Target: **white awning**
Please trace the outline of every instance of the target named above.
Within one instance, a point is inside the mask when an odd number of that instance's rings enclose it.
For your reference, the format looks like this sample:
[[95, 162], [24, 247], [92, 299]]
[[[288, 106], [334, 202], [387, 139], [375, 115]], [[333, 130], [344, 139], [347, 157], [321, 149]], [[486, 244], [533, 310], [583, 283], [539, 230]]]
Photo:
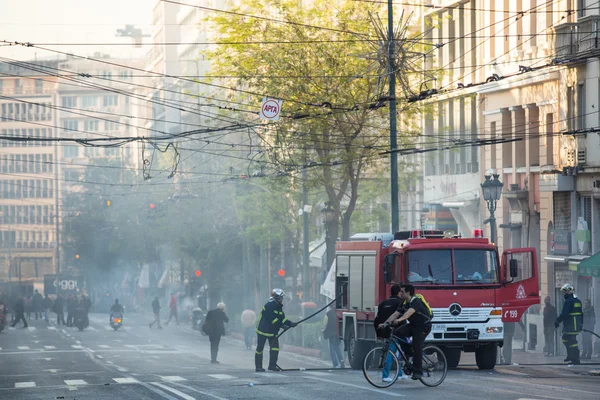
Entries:
[[311, 252], [309, 258], [310, 262], [309, 266], [313, 268], [322, 268], [325, 262], [326, 256], [326, 246], [325, 242], [321, 242], [323, 243], [320, 245]]
[[553, 262], [557, 262], [566, 263], [567, 257], [565, 256], [563, 257], [559, 256], [555, 256], [551, 255], [553, 256], [548, 256], [544, 257], [544, 260]]

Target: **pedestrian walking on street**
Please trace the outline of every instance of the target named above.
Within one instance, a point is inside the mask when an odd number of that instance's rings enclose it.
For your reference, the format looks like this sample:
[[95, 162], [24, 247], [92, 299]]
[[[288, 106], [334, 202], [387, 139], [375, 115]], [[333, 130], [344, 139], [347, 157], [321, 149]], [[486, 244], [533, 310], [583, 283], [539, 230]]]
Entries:
[[332, 360], [333, 368], [345, 368], [344, 358], [340, 348], [340, 340], [338, 336], [337, 327], [337, 318], [335, 308], [330, 308], [327, 312], [324, 319], [324, 323], [325, 327], [323, 331], [323, 337], [328, 340], [331, 360]]
[[555, 333], [556, 329], [554, 326], [554, 322], [557, 316], [556, 312], [556, 308], [551, 304], [551, 300], [549, 296], [546, 296], [544, 300], [545, 305], [543, 313], [543, 322], [545, 343], [544, 350], [544, 354], [547, 356], [554, 356], [555, 350]]
[[64, 316], [64, 299], [61, 294], [58, 294], [56, 299], [54, 303], [54, 311], [57, 315], [57, 325], [61, 324], [66, 325], [65, 323]]
[[588, 298], [584, 303], [583, 310], [583, 329], [590, 332], [582, 332], [582, 354], [581, 359], [591, 359], [593, 353], [592, 336], [592, 332], [594, 332], [595, 325], [596, 319], [594, 307], [592, 306], [591, 302]]
[[515, 327], [516, 323], [512, 322], [506, 322], [503, 324], [504, 328], [504, 342], [503, 346], [501, 350], [500, 364], [505, 365], [512, 365], [512, 345], [515, 332]]
[[25, 313], [25, 303], [23, 298], [19, 297], [16, 302], [14, 311], [15, 315], [15, 319], [11, 326], [14, 327], [20, 321], [22, 321], [24, 325], [23, 328], [27, 328], [28, 326], [24, 313]]
[[174, 317], [177, 325], [179, 325], [177, 307], [177, 299], [175, 293], [171, 293], [171, 300], [169, 304], [170, 312], [169, 317], [166, 323], [167, 326], [173, 317]]
[[30, 295], [26, 295], [24, 303], [25, 303], [25, 311], [27, 318], [27, 319], [31, 319], [32, 307], [32, 298]]
[[154, 316], [154, 321], [149, 324], [149, 327], [152, 328], [152, 326], [156, 323], [158, 327], [158, 329], [162, 329], [160, 322], [160, 311], [161, 307], [160, 305], [158, 296], [157, 295], [152, 303], [152, 307]]
[[52, 299], [49, 298], [48, 294], [46, 294], [45, 297], [42, 302], [42, 308], [44, 312], [44, 317], [46, 322], [48, 323], [49, 321], [49, 315], [51, 308], [52, 310], [53, 304]]
[[81, 301], [81, 307], [83, 307], [84, 311], [84, 324], [86, 328], [89, 326], [89, 312], [91, 308], [92, 304], [91, 300], [84, 294], [82, 294]]
[[[374, 325], [376, 332], [377, 338], [389, 338], [389, 331], [378, 329], [378, 326], [386, 321], [405, 301], [398, 296], [401, 290], [401, 285], [392, 285], [391, 290], [390, 297], [379, 304], [377, 314], [374, 320]], [[389, 374], [393, 361], [393, 356], [388, 353], [382, 372], [382, 382], [391, 382], [392, 379]], [[408, 379], [408, 375], [404, 375], [401, 368], [397, 380], [404, 380]], [[393, 342], [390, 342], [389, 349], [392, 352], [397, 353], [398, 350]], [[404, 314], [405, 310], [400, 313]]]
[[74, 320], [75, 311], [78, 305], [78, 301], [76, 295], [72, 294], [67, 298], [66, 302], [67, 306], [67, 316], [66, 325], [70, 327], [71, 326], [73, 326]]
[[563, 327], [562, 341], [566, 348], [567, 352], [567, 356], [564, 361], [574, 365], [580, 364], [580, 354], [577, 341], [577, 335], [581, 332], [582, 326], [582, 320], [583, 316], [582, 311], [582, 304], [579, 298], [575, 297], [573, 285], [567, 283], [560, 289], [563, 293], [565, 300], [561, 314], [557, 319], [555, 323], [557, 329], [562, 321]]
[[297, 324], [287, 319], [283, 311], [283, 300], [286, 293], [281, 289], [276, 288], [272, 291], [271, 296], [268, 301], [263, 307], [258, 320], [258, 325], [256, 329], [257, 337], [257, 344], [255, 354], [255, 368], [256, 372], [265, 372], [262, 366], [263, 356], [263, 350], [267, 340], [269, 341], [270, 353], [269, 365], [268, 369], [272, 371], [278, 371], [282, 370], [277, 365], [279, 350], [278, 332], [284, 326], [290, 328], [297, 326]]
[[32, 300], [33, 310], [35, 314], [35, 319], [38, 320], [38, 318], [42, 319], [42, 306], [43, 298], [42, 296], [38, 291], [36, 288]]
[[244, 333], [244, 337], [246, 348], [247, 350], [251, 350], [253, 342], [254, 332], [256, 320], [256, 314], [253, 310], [247, 309], [242, 312], [241, 317]]
[[225, 336], [225, 328], [224, 323], [228, 323], [229, 320], [225, 312], [225, 304], [222, 302], [218, 302], [217, 308], [208, 312], [204, 323], [203, 330], [209, 337], [211, 353], [211, 364], [219, 364], [217, 357], [221, 336]]

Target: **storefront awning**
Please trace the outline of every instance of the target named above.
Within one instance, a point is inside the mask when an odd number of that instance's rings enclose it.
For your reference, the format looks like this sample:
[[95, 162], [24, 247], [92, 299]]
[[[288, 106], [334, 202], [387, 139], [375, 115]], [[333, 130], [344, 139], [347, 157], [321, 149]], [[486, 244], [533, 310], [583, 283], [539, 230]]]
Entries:
[[577, 267], [578, 275], [583, 276], [597, 277], [600, 278], [600, 252], [599, 252], [580, 262]]
[[548, 256], [544, 257], [544, 260], [554, 262], [565, 263], [567, 259], [567, 257], [565, 256], [560, 256], [550, 255], [552, 256]]

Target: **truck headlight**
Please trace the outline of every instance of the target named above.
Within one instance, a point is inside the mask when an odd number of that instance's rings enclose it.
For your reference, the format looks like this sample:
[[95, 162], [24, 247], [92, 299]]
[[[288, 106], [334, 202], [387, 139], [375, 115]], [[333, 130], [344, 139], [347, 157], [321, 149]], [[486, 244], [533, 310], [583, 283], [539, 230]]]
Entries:
[[503, 332], [503, 327], [489, 327], [487, 328], [486, 329], [486, 333], [490, 334], [501, 333]]

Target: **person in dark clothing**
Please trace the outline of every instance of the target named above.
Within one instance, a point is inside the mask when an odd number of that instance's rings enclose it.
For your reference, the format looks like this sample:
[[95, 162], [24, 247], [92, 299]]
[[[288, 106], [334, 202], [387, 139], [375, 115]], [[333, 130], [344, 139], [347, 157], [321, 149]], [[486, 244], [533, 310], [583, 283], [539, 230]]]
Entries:
[[25, 313], [25, 305], [23, 297], [19, 297], [16, 302], [14, 311], [15, 315], [15, 319], [11, 326], [14, 327], [20, 321], [22, 321], [24, 325], [23, 328], [27, 328], [28, 326], [24, 313]]
[[[412, 336], [412, 348], [401, 342], [404, 351], [407, 356], [413, 356], [413, 370], [412, 379], [415, 380], [422, 378], [422, 357], [423, 347], [425, 339], [431, 330], [431, 321], [434, 315], [422, 295], [416, 295], [414, 286], [409, 284], [405, 284], [401, 286], [400, 297], [404, 300], [406, 304], [401, 305], [398, 310], [391, 315], [384, 323], [392, 322], [395, 326], [408, 319], [409, 323], [401, 326], [395, 330], [394, 335], [407, 338]], [[405, 308], [409, 308], [403, 314], [402, 313]]]
[[284, 326], [289, 328], [297, 326], [297, 324], [287, 319], [283, 311], [283, 299], [286, 293], [281, 289], [274, 289], [269, 300], [263, 307], [259, 317], [256, 330], [257, 334], [257, 343], [255, 355], [255, 364], [256, 372], [262, 372], [266, 371], [262, 368], [263, 354], [263, 350], [266, 342], [268, 339], [270, 348], [269, 370], [274, 371], [281, 371], [277, 365], [277, 361], [279, 353], [279, 342], [277, 336], [280, 329]]
[[[404, 301], [399, 295], [401, 289], [401, 285], [393, 285], [391, 289], [391, 297], [380, 303], [377, 309], [377, 314], [374, 320], [374, 325], [377, 337], [382, 338], [387, 336], [387, 331], [377, 328], [382, 324], [403, 305]], [[389, 377], [389, 372], [392, 365], [393, 359], [392, 355], [388, 355], [382, 372], [382, 381], [387, 382], [391, 381], [392, 378]], [[393, 352], [397, 351], [395, 344], [390, 342], [389, 350]], [[406, 379], [403, 374], [401, 369], [397, 378], [401, 380]], [[404, 309], [400, 315], [404, 314], [405, 310]]]
[[344, 368], [344, 357], [341, 351], [340, 346], [340, 340], [338, 335], [337, 326], [337, 317], [335, 308], [331, 308], [326, 312], [325, 323], [325, 327], [323, 333], [323, 337], [328, 340], [329, 344], [330, 355], [332, 362], [334, 368]]
[[592, 306], [591, 302], [588, 298], [587, 300], [585, 300], [582, 313], [583, 313], [583, 329], [590, 332], [582, 332], [582, 354], [581, 359], [591, 359], [593, 353], [592, 338], [592, 333], [589, 333], [594, 331], [596, 319], [594, 307]]
[[554, 356], [555, 348], [555, 331], [554, 322], [557, 316], [556, 312], [556, 308], [551, 304], [551, 300], [548, 295], [544, 300], [545, 305], [543, 313], [543, 322], [545, 343], [544, 352], [545, 356]]
[[84, 294], [83, 293], [81, 300], [81, 307], [83, 308], [84, 312], [84, 323], [85, 327], [89, 327], [89, 312], [91, 308], [92, 304], [91, 300]]
[[119, 313], [123, 314], [124, 310], [122, 305], [120, 304], [118, 299], [115, 299], [115, 303], [111, 306], [109, 320], [109, 324], [112, 320], [113, 316], [115, 313]]
[[567, 352], [567, 356], [564, 361], [575, 365], [580, 364], [580, 354], [577, 341], [577, 336], [581, 331], [583, 322], [582, 305], [581, 301], [574, 294], [574, 289], [572, 285], [567, 283], [560, 289], [563, 293], [565, 300], [561, 314], [557, 319], [555, 323], [557, 329], [562, 321], [563, 327], [562, 341], [566, 348]]
[[39, 293], [37, 289], [36, 289], [33, 296], [32, 301], [33, 310], [35, 314], [35, 319], [42, 318], [42, 304], [43, 298], [41, 294]]
[[25, 311], [27, 318], [27, 319], [31, 319], [32, 307], [32, 297], [28, 295], [28, 297], [27, 295], [24, 302], [25, 304]]
[[46, 293], [45, 297], [42, 302], [42, 308], [44, 312], [44, 317], [46, 322], [49, 322], [49, 313], [53, 306], [52, 298], [51, 300], [47, 294]]
[[61, 324], [65, 325], [64, 314], [64, 298], [59, 293], [54, 303], [54, 311], [57, 315], [57, 325]]
[[78, 306], [78, 302], [76, 296], [72, 293], [67, 299], [66, 301], [67, 305], [67, 316], [66, 325], [69, 326], [73, 326], [75, 310]]
[[205, 319], [203, 330], [209, 337], [211, 352], [211, 363], [218, 364], [217, 357], [219, 345], [221, 337], [225, 335], [225, 328], [224, 323], [228, 323], [229, 320], [225, 312], [225, 304], [221, 302], [217, 304], [217, 308], [208, 312]]
[[154, 316], [154, 321], [149, 324], [150, 329], [155, 324], [153, 323], [157, 323], [158, 329], [162, 329], [160, 322], [160, 311], [161, 307], [160, 305], [158, 296], [157, 295], [152, 303], [152, 307]]

